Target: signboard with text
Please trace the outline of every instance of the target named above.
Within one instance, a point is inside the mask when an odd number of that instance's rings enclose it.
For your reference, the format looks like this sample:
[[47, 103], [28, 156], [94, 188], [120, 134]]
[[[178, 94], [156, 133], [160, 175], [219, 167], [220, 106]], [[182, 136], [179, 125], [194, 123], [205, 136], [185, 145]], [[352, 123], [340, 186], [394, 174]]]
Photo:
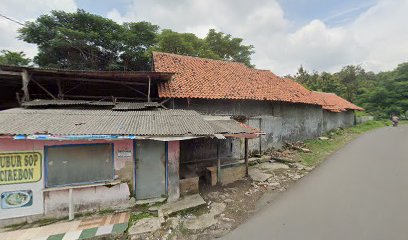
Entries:
[[39, 182], [42, 176], [42, 156], [40, 152], [10, 152], [8, 153], [0, 153], [0, 185], [27, 183]]

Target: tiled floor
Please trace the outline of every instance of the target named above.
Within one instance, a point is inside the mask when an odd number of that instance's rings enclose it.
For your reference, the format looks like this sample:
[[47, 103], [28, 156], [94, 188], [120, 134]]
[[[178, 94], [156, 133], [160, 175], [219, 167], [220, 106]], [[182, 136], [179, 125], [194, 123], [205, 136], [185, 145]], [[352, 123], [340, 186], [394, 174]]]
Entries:
[[82, 220], [59, 223], [49, 225], [41, 227], [27, 229], [8, 232], [0, 233], [0, 239], [4, 240], [70, 240], [83, 239], [113, 233], [122, 233], [127, 229], [129, 217], [129, 213], [120, 213], [97, 218], [86, 219]]

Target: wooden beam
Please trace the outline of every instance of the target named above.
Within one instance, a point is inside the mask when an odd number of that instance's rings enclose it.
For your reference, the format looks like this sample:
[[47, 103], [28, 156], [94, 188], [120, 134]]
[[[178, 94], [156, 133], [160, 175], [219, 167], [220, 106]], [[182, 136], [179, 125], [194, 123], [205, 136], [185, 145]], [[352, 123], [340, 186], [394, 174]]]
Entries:
[[139, 90], [127, 85], [123, 84], [122, 85], [142, 95], [146, 97], [147, 97], [147, 95]]
[[16, 99], [20, 107], [21, 106], [21, 102], [22, 104], [20, 96], [18, 92], [16, 92]]
[[148, 76], [148, 90], [147, 101], [150, 102], [151, 102], [150, 96], [151, 94], [151, 78], [152, 77]]
[[85, 83], [85, 82], [96, 83], [111, 83], [116, 84], [135, 85], [141, 85], [145, 86], [149, 83], [137, 82], [128, 82], [124, 81], [108, 80], [95, 79], [79, 78], [70, 78], [58, 77], [57, 79], [53, 78], [39, 77], [37, 77], [46, 80], [57, 81], [55, 80], [71, 81], [77, 81]]
[[58, 92], [58, 98], [60, 99], [64, 99], [64, 95], [61, 83], [61, 82], [58, 78], [57, 82]]
[[219, 139], [215, 140], [217, 141], [217, 184], [221, 185], [221, 167], [220, 150], [220, 141]]
[[44, 87], [35, 80], [33, 79], [30, 80], [33, 82], [45, 92], [54, 99], [57, 99], [55, 96]]
[[[21, 76], [22, 74], [21, 72], [17, 72], [7, 71], [0, 70], [0, 75], [6, 75], [17, 76]], [[25, 69], [24, 71], [26, 71]]]
[[22, 80], [22, 90], [24, 94], [22, 102], [23, 101], [30, 101], [30, 98], [28, 86], [30, 81], [30, 77], [27, 71], [28, 70], [23, 70], [22, 74], [21, 72]]
[[162, 105], [169, 101], [170, 100], [172, 99], [170, 98], [168, 98], [163, 101], [159, 103]]
[[249, 168], [248, 153], [248, 138], [245, 138], [244, 143], [245, 141], [245, 154], [244, 152], [245, 160], [245, 170], [246, 172], [245, 174], [248, 178], [249, 174]]
[[[64, 95], [66, 99], [67, 98], [75, 98], [92, 99], [97, 99], [104, 100], [102, 99], [112, 100], [112, 96], [92, 96], [74, 95]], [[121, 97], [114, 97], [117, 99], [128, 100], [143, 101], [147, 100], [144, 98], [139, 98]]]
[[63, 91], [63, 95], [64, 95], [72, 91], [81, 86], [82, 86], [82, 83], [80, 83], [75, 86], [71, 88], [64, 92]]

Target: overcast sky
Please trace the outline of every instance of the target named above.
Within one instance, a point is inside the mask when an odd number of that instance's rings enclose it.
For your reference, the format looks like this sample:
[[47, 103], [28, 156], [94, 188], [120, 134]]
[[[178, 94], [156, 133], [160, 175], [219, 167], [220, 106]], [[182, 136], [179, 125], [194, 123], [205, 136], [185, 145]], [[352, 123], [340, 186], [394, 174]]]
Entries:
[[[379, 71], [393, 69], [398, 64], [408, 60], [408, 0], [214, 0], [67, 0], [0, 0], [0, 13], [22, 22], [33, 19], [54, 9], [69, 11], [74, 11], [78, 8], [107, 17], [119, 22], [134, 21], [149, 21], [162, 27], [181, 32], [192, 32], [203, 38], [210, 27], [244, 39], [246, 44], [254, 44], [256, 53], [251, 57], [257, 68], [271, 70], [279, 75], [294, 74], [300, 65], [312, 70], [333, 72], [348, 64], [360, 64], [368, 70]], [[0, 17], [0, 49], [26, 52], [30, 56], [36, 55], [36, 47], [16, 39], [19, 25]]]

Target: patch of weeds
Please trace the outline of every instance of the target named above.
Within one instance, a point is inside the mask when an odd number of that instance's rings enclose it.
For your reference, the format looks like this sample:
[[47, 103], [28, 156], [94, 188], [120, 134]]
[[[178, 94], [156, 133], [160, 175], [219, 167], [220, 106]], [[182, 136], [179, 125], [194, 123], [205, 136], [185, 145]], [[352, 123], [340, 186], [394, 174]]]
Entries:
[[94, 212], [85, 212], [81, 213], [77, 213], [76, 212], [75, 217], [81, 218], [82, 217], [87, 217], [91, 216], [95, 214]]
[[65, 217], [63, 218], [47, 218], [39, 220], [33, 222], [32, 225], [36, 225], [40, 227], [43, 226], [55, 223], [63, 220], [67, 220], [68, 218], [69, 217]]
[[370, 121], [365, 123], [357, 125], [351, 128], [347, 129], [348, 132], [360, 134], [368, 131], [374, 129], [386, 126], [390, 126], [392, 122], [388, 121]]
[[147, 203], [143, 204], [139, 204], [135, 205], [132, 209], [132, 211], [137, 212], [147, 212], [149, 208], [149, 204]]
[[164, 204], [164, 202], [157, 202], [155, 203], [154, 203], [150, 205], [147, 206], [147, 210], [150, 208], [158, 208]]
[[330, 138], [326, 140], [313, 139], [305, 141], [306, 148], [310, 149], [312, 151], [309, 153], [298, 152], [297, 157], [303, 164], [309, 166], [314, 166], [318, 164], [331, 154], [341, 148], [351, 140], [364, 133], [374, 129], [390, 125], [390, 123], [386, 121], [370, 121], [365, 123], [357, 125], [353, 127], [345, 129], [336, 129], [324, 134]]
[[129, 219], [129, 226], [131, 226], [136, 222], [140, 220], [145, 218], [154, 217], [155, 215], [149, 212], [140, 212], [138, 213], [132, 213]]
[[101, 215], [112, 214], [116, 211], [112, 209], [104, 209], [102, 211], [101, 209], [98, 213]]
[[6, 229], [10, 231], [18, 230], [22, 228], [29, 223], [25, 222], [21, 222], [23, 223], [18, 223], [5, 226]]
[[207, 205], [201, 205], [203, 206], [198, 206], [193, 208], [187, 209], [182, 210], [171, 214], [170, 217], [174, 216], [179, 215], [183, 217], [184, 216], [190, 215], [199, 216], [201, 215], [209, 212], [209, 208], [208, 210]]
[[182, 235], [189, 235], [191, 231], [185, 227], [183, 222], [181, 222], [179, 226], [179, 230]]

